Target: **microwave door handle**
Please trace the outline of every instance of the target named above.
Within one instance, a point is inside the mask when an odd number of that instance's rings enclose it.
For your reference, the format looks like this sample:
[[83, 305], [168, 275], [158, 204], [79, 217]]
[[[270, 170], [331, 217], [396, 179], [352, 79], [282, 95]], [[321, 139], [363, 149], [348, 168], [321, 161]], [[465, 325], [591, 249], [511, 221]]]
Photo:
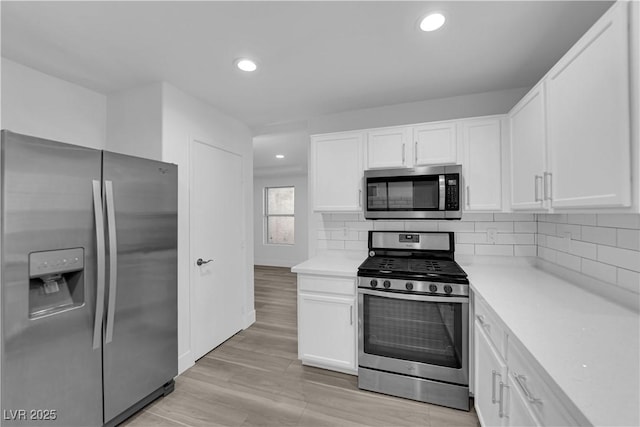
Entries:
[[445, 179], [445, 175], [439, 175], [439, 210], [445, 210], [446, 190]]

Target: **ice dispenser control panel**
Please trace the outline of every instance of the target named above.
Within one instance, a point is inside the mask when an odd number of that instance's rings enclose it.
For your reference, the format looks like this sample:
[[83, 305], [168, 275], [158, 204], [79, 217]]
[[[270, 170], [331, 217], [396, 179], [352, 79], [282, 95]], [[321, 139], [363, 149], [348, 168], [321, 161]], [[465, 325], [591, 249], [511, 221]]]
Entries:
[[36, 277], [41, 277], [46, 275], [63, 273], [81, 270], [84, 268], [84, 259], [83, 248], [66, 249], [40, 252], [34, 252], [29, 255], [29, 275], [31, 278]]
[[29, 253], [29, 319], [36, 319], [65, 312], [73, 309], [82, 307], [84, 303], [84, 248], [71, 248]]

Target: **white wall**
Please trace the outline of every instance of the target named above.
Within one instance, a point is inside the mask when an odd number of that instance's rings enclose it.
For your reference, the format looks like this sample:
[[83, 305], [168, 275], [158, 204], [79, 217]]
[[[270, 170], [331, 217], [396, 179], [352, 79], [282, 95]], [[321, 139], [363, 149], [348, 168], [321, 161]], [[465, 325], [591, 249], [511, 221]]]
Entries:
[[316, 117], [309, 120], [309, 134], [316, 134], [352, 130], [427, 122], [507, 113], [527, 92], [530, 88], [513, 89], [437, 99], [365, 109], [348, 111], [334, 114]]
[[189, 224], [190, 215], [189, 204], [190, 167], [189, 157], [191, 140], [197, 138], [206, 141], [212, 141], [222, 148], [242, 155], [243, 165], [244, 200], [245, 212], [245, 257], [246, 273], [244, 278], [244, 306], [245, 328], [255, 321], [253, 274], [253, 199], [252, 140], [249, 128], [239, 121], [223, 114], [210, 106], [170, 85], [162, 83], [162, 114], [163, 118], [162, 141], [162, 160], [177, 164], [179, 169], [178, 185], [179, 217], [178, 231], [179, 237], [178, 245], [179, 259], [178, 275], [179, 289], [178, 302], [179, 322], [178, 326], [179, 344], [179, 373], [194, 364], [191, 348], [190, 332], [191, 328], [190, 309], [190, 269], [192, 256], [190, 255]]
[[107, 101], [107, 149], [114, 152], [157, 160], [162, 160], [162, 83], [154, 83], [149, 85], [109, 95]]
[[2, 57], [2, 97], [2, 128], [15, 132], [93, 148], [104, 149], [106, 144], [106, 119], [107, 99], [105, 95], [90, 90], [40, 72]]
[[[291, 267], [306, 260], [308, 256], [308, 230], [307, 223], [308, 219], [307, 206], [307, 175], [286, 175], [284, 176], [268, 176], [254, 177], [253, 211], [254, 215], [254, 264], [261, 265]], [[264, 195], [266, 187], [283, 187], [292, 185], [295, 189], [295, 216], [294, 245], [274, 245], [265, 243], [264, 216]]]

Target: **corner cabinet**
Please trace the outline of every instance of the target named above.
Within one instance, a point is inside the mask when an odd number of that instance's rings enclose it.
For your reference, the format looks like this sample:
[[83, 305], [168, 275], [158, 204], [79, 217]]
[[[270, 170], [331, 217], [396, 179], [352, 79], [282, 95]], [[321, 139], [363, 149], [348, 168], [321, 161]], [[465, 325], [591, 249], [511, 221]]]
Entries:
[[310, 172], [312, 189], [313, 210], [319, 212], [358, 212], [362, 210], [363, 149], [364, 139], [364, 132], [347, 132], [311, 136]]
[[510, 126], [511, 158], [511, 205], [513, 210], [543, 210], [548, 196], [544, 191], [544, 179], [546, 175], [546, 156], [547, 152], [546, 145], [545, 103], [544, 94], [544, 84], [540, 83], [529, 92], [509, 113]]
[[550, 182], [552, 206], [574, 208], [598, 206], [607, 207], [617, 207], [630, 206], [630, 154], [629, 17], [629, 2], [619, 2], [610, 8], [549, 72], [546, 79], [549, 147], [551, 151], [551, 171]]
[[462, 136], [462, 143], [464, 154], [462, 162], [465, 188], [464, 207], [466, 211], [502, 211], [502, 139], [501, 134], [502, 118], [497, 117], [461, 121], [460, 125]]
[[620, 1], [615, 3], [555, 65], [547, 74], [509, 113], [511, 134], [511, 205], [513, 210], [525, 210], [565, 212], [577, 209], [626, 208], [631, 206], [631, 155], [632, 151], [631, 120], [640, 120], [630, 116], [631, 88], [638, 84], [638, 75], [630, 72], [630, 12], [631, 2]]
[[584, 426], [586, 421], [540, 365], [535, 360], [479, 294], [474, 293], [474, 306], [475, 406], [482, 427], [497, 426]]
[[357, 320], [355, 292], [355, 278], [298, 274], [298, 357], [304, 364], [351, 374], [357, 374]]

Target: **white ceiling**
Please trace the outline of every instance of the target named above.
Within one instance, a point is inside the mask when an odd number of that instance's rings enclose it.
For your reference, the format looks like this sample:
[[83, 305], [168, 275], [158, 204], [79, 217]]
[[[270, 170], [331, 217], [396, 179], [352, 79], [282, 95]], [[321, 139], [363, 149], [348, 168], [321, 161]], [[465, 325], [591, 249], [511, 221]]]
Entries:
[[[163, 80], [235, 117], [257, 131], [279, 123], [303, 122], [310, 118], [337, 112], [467, 94], [532, 86], [609, 6], [611, 2], [577, 1], [326, 1], [322, 2], [230, 1], [138, 1], [2, 2], [2, 56], [104, 94]], [[449, 19], [442, 29], [431, 34], [417, 31], [418, 19], [433, 10], [443, 11]], [[255, 57], [260, 68], [255, 74], [244, 74], [232, 68], [235, 59], [242, 56]]]

